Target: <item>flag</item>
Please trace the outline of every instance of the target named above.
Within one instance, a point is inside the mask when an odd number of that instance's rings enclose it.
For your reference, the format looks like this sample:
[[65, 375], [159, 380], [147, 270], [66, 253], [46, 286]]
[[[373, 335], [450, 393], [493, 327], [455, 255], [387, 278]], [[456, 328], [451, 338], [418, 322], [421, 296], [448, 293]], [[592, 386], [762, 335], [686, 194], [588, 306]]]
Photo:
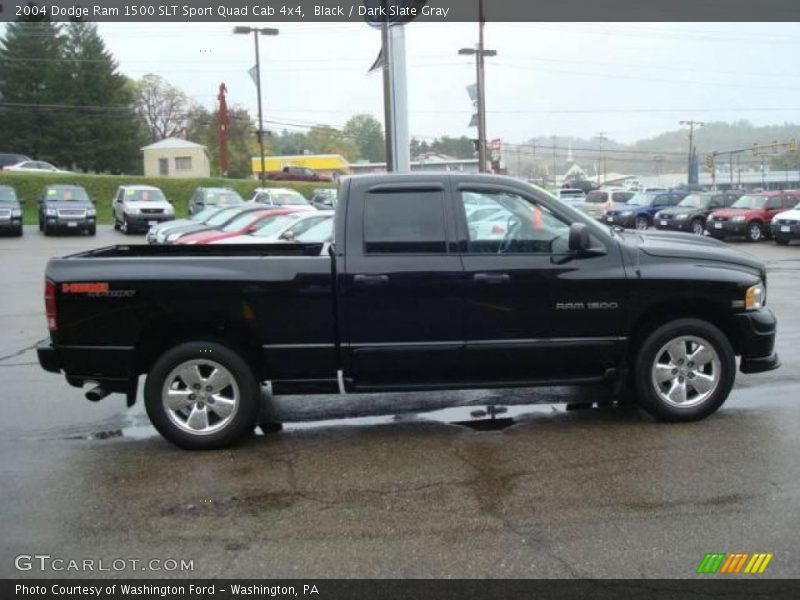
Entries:
[[256, 65], [255, 65], [250, 69], [249, 68], [248, 73], [256, 86], [258, 86], [258, 70]]
[[380, 70], [385, 66], [385, 62], [382, 47], [375, 60], [370, 68], [369, 67], [368, 73], [371, 73], [375, 71]]

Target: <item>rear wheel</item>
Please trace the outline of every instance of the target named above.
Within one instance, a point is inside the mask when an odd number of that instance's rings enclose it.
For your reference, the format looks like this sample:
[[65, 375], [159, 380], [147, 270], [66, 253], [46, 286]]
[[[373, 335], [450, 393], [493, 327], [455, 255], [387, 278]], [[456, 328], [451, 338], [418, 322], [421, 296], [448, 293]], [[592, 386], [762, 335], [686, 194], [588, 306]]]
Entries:
[[156, 361], [147, 378], [145, 388], [145, 405], [149, 418], [159, 433], [172, 443], [187, 449], [211, 449], [225, 447], [238, 441], [253, 430], [259, 412], [260, 387], [251, 369], [240, 355], [226, 346], [215, 342], [194, 341], [181, 344], [167, 351]]
[[746, 234], [746, 239], [750, 242], [757, 242], [763, 239], [763, 232], [760, 222], [752, 222], [748, 224]]
[[644, 340], [635, 361], [635, 390], [641, 406], [654, 417], [666, 421], [690, 421], [702, 419], [717, 410], [727, 398], [734, 383], [736, 363], [732, 346], [723, 333], [715, 326], [705, 321], [688, 318], [673, 321], [659, 327]]
[[649, 225], [649, 220], [645, 216], [640, 216], [635, 219], [635, 228], [638, 230], [644, 230], [648, 229]]
[[695, 234], [699, 235], [703, 235], [705, 227], [703, 220], [699, 218], [695, 218], [691, 223], [691, 231]]

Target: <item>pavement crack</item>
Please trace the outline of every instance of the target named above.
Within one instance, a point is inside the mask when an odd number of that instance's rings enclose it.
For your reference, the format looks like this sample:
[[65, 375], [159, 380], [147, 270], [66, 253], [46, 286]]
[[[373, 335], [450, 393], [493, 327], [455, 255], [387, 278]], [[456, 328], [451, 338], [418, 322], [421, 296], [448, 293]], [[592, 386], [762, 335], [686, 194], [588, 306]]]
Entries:
[[43, 338], [38, 340], [32, 344], [9, 354], [4, 355], [0, 357], [0, 362], [2, 362], [12, 358], [14, 358], [36, 348], [40, 343], [48, 340], [50, 338]]

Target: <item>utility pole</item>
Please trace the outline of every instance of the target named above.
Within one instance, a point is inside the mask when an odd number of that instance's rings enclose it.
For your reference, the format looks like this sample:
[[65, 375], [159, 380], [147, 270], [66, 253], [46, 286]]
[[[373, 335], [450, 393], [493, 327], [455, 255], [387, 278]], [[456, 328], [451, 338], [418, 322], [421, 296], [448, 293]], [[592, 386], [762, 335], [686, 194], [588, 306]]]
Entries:
[[605, 185], [607, 181], [607, 172], [605, 160], [603, 152], [603, 143], [609, 139], [605, 136], [607, 132], [602, 131], [597, 133], [596, 138], [599, 143], [599, 160], [603, 174], [603, 184]]
[[253, 34], [255, 43], [256, 73], [255, 79], [257, 88], [258, 126], [257, 139], [259, 144], [260, 154], [259, 177], [263, 185], [266, 176], [265, 169], [265, 156], [263, 118], [260, 60], [259, 43], [259, 35], [277, 36], [280, 30], [273, 28], [262, 28], [243, 26], [237, 26], [233, 30], [234, 34]]
[[550, 137], [552, 137], [552, 147], [553, 169], [553, 181], [554, 185], [557, 185], [557, 177], [556, 172], [557, 168], [556, 163], [556, 136], [554, 135]]
[[697, 183], [696, 181], [692, 181], [693, 177], [692, 170], [693, 157], [694, 149], [693, 134], [695, 126], [700, 127], [706, 123], [693, 120], [688, 121], [680, 121], [679, 125], [688, 125], [690, 129], [689, 134], [689, 148], [688, 157], [687, 180], [687, 184]]
[[479, 0], [479, 36], [477, 48], [463, 48], [458, 51], [458, 55], [474, 55], [476, 59], [477, 110], [478, 140], [479, 172], [486, 172], [486, 148], [487, 144], [486, 127], [484, 60], [485, 56], [497, 56], [496, 50], [486, 50], [484, 44], [484, 32], [485, 20], [483, 6], [483, 0]]

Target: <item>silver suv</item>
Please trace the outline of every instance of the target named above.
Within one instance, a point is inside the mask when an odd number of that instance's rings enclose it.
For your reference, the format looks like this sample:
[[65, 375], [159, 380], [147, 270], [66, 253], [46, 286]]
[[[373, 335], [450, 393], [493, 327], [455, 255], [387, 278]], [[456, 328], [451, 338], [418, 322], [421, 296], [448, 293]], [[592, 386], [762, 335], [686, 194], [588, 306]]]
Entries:
[[114, 228], [126, 233], [141, 232], [146, 232], [150, 227], [175, 218], [175, 210], [159, 188], [153, 186], [139, 185], [124, 185], [119, 187], [112, 203]]

